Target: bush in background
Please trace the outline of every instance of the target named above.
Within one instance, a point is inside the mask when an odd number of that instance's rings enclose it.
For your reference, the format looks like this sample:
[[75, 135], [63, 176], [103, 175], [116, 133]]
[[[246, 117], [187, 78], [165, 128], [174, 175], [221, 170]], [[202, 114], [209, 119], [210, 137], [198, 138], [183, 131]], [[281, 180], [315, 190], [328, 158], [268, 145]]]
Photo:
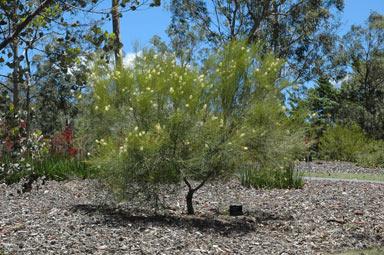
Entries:
[[361, 128], [357, 124], [351, 125], [339, 125], [329, 128], [319, 140], [320, 144], [319, 145], [320, 151], [319, 155], [321, 159], [330, 160], [334, 160], [356, 162], [366, 167], [384, 167], [384, 141], [380, 140], [368, 139]]
[[319, 154], [320, 158], [327, 160], [340, 160], [345, 161], [356, 162], [358, 155], [362, 150], [365, 146], [368, 140], [365, 135], [361, 128], [357, 124], [348, 125], [336, 125], [329, 128], [325, 131], [323, 135], [319, 140]]
[[73, 177], [84, 178], [95, 176], [95, 171], [91, 171], [87, 164], [79, 156], [79, 151], [76, 147], [71, 127], [66, 127], [64, 131], [60, 132], [51, 138], [44, 136], [40, 130], [35, 130], [32, 132], [27, 132], [26, 125], [21, 113], [14, 114], [12, 104], [10, 110], [7, 114], [2, 115], [0, 121], [0, 157], [0, 181], [10, 184], [17, 182], [24, 178], [29, 179], [34, 179], [44, 176], [48, 179], [61, 180]]
[[368, 140], [364, 147], [362, 147], [358, 154], [356, 158], [356, 161], [363, 166], [368, 167], [380, 167], [384, 168], [384, 141], [380, 140]]

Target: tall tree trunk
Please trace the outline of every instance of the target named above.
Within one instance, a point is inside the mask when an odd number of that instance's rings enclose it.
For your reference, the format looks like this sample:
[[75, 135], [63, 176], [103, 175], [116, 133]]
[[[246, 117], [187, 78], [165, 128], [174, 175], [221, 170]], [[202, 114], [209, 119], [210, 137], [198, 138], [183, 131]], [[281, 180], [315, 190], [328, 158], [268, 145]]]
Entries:
[[29, 73], [26, 73], [27, 86], [26, 97], [26, 109], [25, 109], [27, 113], [26, 120], [26, 132], [28, 133], [30, 131], [30, 127], [31, 119], [32, 115], [30, 109], [30, 97], [31, 79]]
[[121, 40], [120, 21], [120, 16], [119, 5], [120, 1], [118, 0], [112, 0], [112, 19], [113, 33], [115, 34], [116, 38], [114, 44], [114, 51], [116, 68], [119, 69], [122, 67], [122, 44]]
[[12, 42], [13, 60], [13, 73], [12, 77], [13, 83], [13, 103], [16, 111], [18, 110], [19, 104], [19, 88], [20, 78], [19, 71], [19, 67], [18, 48], [18, 40], [16, 40]]
[[274, 18], [273, 27], [273, 37], [272, 42], [273, 46], [272, 46], [275, 56], [279, 56], [279, 20], [278, 5], [275, 0], [273, 3]]

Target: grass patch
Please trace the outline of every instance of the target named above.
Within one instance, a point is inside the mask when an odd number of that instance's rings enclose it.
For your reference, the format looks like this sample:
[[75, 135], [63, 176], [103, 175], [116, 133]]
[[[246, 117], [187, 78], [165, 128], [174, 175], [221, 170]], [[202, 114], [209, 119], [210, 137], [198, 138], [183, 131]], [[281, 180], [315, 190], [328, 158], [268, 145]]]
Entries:
[[67, 179], [78, 178], [82, 179], [91, 178], [95, 178], [97, 175], [95, 168], [91, 168], [89, 164], [84, 161], [80, 159], [72, 158], [72, 159], [61, 157], [49, 157], [41, 161], [33, 163], [34, 172], [40, 176], [45, 176], [49, 179], [58, 180], [58, 181]]
[[285, 189], [290, 188], [299, 189], [303, 187], [304, 183], [302, 179], [302, 174], [294, 169], [293, 164], [290, 164], [281, 169], [281, 168], [265, 168], [260, 169], [256, 168], [252, 169], [247, 169], [243, 171], [239, 174], [240, 182], [244, 187], [248, 187], [270, 189], [275, 189], [273, 188], [281, 189]]
[[384, 248], [370, 248], [372, 249], [364, 250], [355, 250], [345, 251], [341, 253], [331, 253], [334, 255], [384, 255]]
[[[32, 161], [26, 158], [21, 164], [14, 160], [3, 158], [0, 161], [0, 183], [3, 182], [10, 184], [20, 181], [24, 177], [28, 177], [34, 175], [38, 177], [45, 176], [47, 179], [60, 181], [70, 179], [90, 179], [98, 177], [98, 172], [96, 168], [91, 167], [89, 163], [79, 158], [68, 158], [56, 156], [49, 156], [40, 161]], [[10, 173], [6, 173], [12, 164], [20, 165], [19, 169]]]
[[[376, 174], [362, 174], [342, 173], [329, 173], [331, 174], [325, 173], [311, 173], [311, 177], [330, 178], [350, 179], [355, 180], [361, 180], [380, 181], [384, 181], [384, 175]], [[310, 177], [309, 176], [308, 172], [304, 172], [306, 173], [303, 173], [303, 176], [308, 177]]]

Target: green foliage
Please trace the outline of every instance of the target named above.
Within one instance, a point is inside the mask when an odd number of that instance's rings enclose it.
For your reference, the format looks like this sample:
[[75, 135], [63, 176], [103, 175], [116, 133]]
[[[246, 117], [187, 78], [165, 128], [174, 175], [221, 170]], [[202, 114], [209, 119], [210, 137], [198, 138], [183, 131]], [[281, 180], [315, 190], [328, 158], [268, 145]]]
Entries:
[[81, 178], [90, 177], [93, 173], [88, 166], [79, 157], [78, 148], [74, 147], [74, 140], [71, 127], [66, 127], [65, 131], [61, 132], [51, 139], [43, 135], [40, 130], [34, 130], [34, 132], [27, 132], [25, 122], [22, 113], [16, 113], [12, 104], [10, 104], [10, 110], [6, 113], [1, 113], [0, 118], [0, 181], [9, 184], [20, 181], [24, 177], [28, 178], [26, 179], [44, 176], [49, 179], [61, 180], [76, 176]]
[[367, 167], [379, 167], [383, 168], [384, 166], [384, 141], [382, 140], [368, 140], [357, 156], [357, 157], [356, 161], [360, 164]]
[[324, 70], [320, 70], [326, 60], [327, 55], [333, 47], [337, 37], [335, 33], [337, 26], [337, 22], [333, 14], [343, 9], [344, 1], [340, 0], [320, 1], [316, 0], [296, 1], [298, 0], [288, 1], [253, 0], [232, 1], [216, 0], [207, 1], [198, 0], [171, 0], [170, 5], [170, 10], [172, 14], [172, 22], [167, 30], [173, 50], [181, 57], [185, 59], [192, 59], [191, 55], [200, 48], [199, 42], [203, 42], [207, 45], [220, 47], [227, 41], [246, 39], [250, 42], [264, 42], [264, 53], [272, 52], [278, 57], [286, 59], [289, 67], [289, 76], [295, 79], [308, 80], [317, 75], [321, 75]]
[[[282, 91], [288, 84], [278, 79], [278, 73], [284, 62], [270, 56], [261, 61], [259, 57], [259, 48], [255, 45], [248, 45], [244, 42], [232, 42], [219, 51], [211, 54], [201, 70], [188, 66], [179, 65], [171, 54], [157, 55], [154, 50], [145, 51], [142, 57], [137, 57], [133, 67], [114, 72], [108, 77], [99, 77], [90, 98], [84, 98], [84, 107], [88, 109], [87, 122], [83, 122], [84, 133], [93, 133], [97, 135], [98, 150], [94, 152], [92, 163], [101, 169], [102, 174], [115, 192], [123, 199], [129, 199], [140, 192], [153, 191], [162, 184], [185, 182], [189, 189], [189, 197], [206, 182], [216, 178], [230, 177], [241, 169], [248, 167], [251, 162], [257, 162], [263, 165], [278, 167], [293, 160], [304, 148], [303, 133], [295, 120], [286, 117]], [[192, 180], [200, 183], [196, 188], [192, 188]]]
[[86, 178], [96, 178], [98, 175], [98, 171], [90, 167], [90, 165], [83, 160], [78, 158], [69, 158], [57, 156], [52, 156], [44, 158], [43, 160], [31, 163], [35, 173], [39, 176], [44, 176], [48, 179], [60, 181], [63, 180], [77, 178], [85, 179]]
[[354, 124], [350, 126], [336, 125], [332, 127], [328, 128], [328, 130], [324, 132], [323, 136], [319, 140], [320, 157], [327, 160], [339, 160], [355, 162], [358, 155], [364, 147], [367, 142], [367, 138], [361, 128], [358, 125]]
[[49, 180], [55, 180], [60, 181], [68, 179], [79, 178], [83, 179], [88, 178], [94, 178], [98, 177], [98, 171], [95, 169], [90, 167], [84, 160], [76, 158], [67, 158], [50, 155], [39, 161], [33, 160], [26, 158], [22, 161], [18, 161], [6, 156], [2, 157], [0, 161], [0, 181], [9, 184], [18, 182], [24, 178], [28, 178], [32, 175], [36, 177], [44, 177]]
[[262, 168], [259, 167], [247, 169], [239, 173], [240, 180], [242, 185], [248, 187], [270, 189], [278, 188], [279, 189], [295, 188], [295, 189], [304, 187], [304, 183], [302, 179], [302, 173], [301, 173], [294, 169], [293, 163], [288, 165], [279, 167], [271, 168], [266, 167]]
[[311, 125], [311, 131], [317, 138], [322, 136], [323, 132], [329, 127], [334, 124], [338, 116], [338, 111], [340, 107], [340, 90], [334, 87], [329, 80], [324, 77], [317, 81], [317, 85], [314, 87], [309, 89], [306, 94], [306, 98], [305, 103], [311, 113], [311, 117], [310, 121]]
[[339, 111], [339, 119], [344, 122], [348, 121], [352, 121], [360, 125], [366, 133], [369, 138], [380, 139], [384, 139], [384, 105], [383, 101], [384, 93], [383, 81], [384, 59], [384, 52], [382, 48], [384, 41], [384, 16], [378, 13], [372, 12], [365, 26], [352, 26], [350, 31], [344, 36], [342, 44], [338, 50], [338, 61], [343, 65], [346, 76], [344, 81], [341, 86], [341, 94], [342, 100]]

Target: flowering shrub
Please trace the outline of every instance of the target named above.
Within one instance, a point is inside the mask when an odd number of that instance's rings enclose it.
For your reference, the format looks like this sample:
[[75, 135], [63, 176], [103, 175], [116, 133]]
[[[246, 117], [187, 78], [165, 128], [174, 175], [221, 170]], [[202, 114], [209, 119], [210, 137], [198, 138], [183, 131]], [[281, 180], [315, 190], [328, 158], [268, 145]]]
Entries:
[[2, 124], [0, 125], [1, 131], [1, 137], [0, 137], [2, 145], [1, 155], [6, 156], [13, 158], [29, 158], [33, 160], [39, 160], [47, 153], [49, 149], [49, 145], [48, 141], [42, 134], [40, 130], [36, 130], [32, 133], [26, 131], [26, 123], [21, 117], [20, 113], [15, 116], [14, 120], [8, 121], [5, 115], [0, 120]]
[[294, 159], [295, 155], [304, 148], [303, 133], [293, 118], [288, 118], [284, 111], [282, 90], [287, 86], [279, 78], [279, 71], [284, 62], [271, 56], [265, 56], [262, 61], [259, 56], [259, 49], [257, 45], [249, 45], [244, 42], [233, 42], [209, 57], [201, 69], [179, 65], [172, 54], [158, 55], [153, 49], [136, 58], [134, 66], [127, 69], [111, 72], [111, 75], [102, 77], [96, 82], [90, 99], [84, 100], [85, 108], [88, 113], [88, 130], [97, 134], [98, 149], [91, 160], [96, 167], [100, 167], [113, 191], [123, 199], [129, 199], [145, 192], [157, 192], [156, 185], [182, 182], [189, 188], [186, 198], [188, 214], [193, 214], [192, 198], [194, 193], [210, 180], [231, 176], [255, 162], [259, 163], [265, 168], [279, 168]]
[[[74, 146], [74, 138], [72, 134], [72, 128], [68, 126], [61, 132], [52, 138], [44, 136], [40, 130], [35, 130], [32, 132], [27, 132], [27, 127], [26, 123], [22, 117], [23, 113], [14, 114], [12, 106], [9, 112], [0, 116], [0, 180], [4, 180], [8, 183], [12, 183], [19, 180], [22, 176], [32, 176], [37, 173], [41, 175], [49, 174], [52, 178], [59, 175], [53, 171], [59, 171], [61, 177], [65, 174], [62, 169], [57, 168], [57, 162], [64, 166], [67, 163], [66, 168], [73, 168], [70, 164], [74, 164], [75, 168], [81, 165], [81, 168], [85, 168], [79, 162], [65, 163], [62, 158], [72, 158], [77, 155], [79, 150]], [[58, 169], [51, 169], [55, 167]]]
[[8, 182], [12, 182], [16, 181], [23, 176], [32, 174], [34, 170], [33, 167], [33, 162], [40, 160], [49, 154], [49, 144], [47, 139], [42, 135], [40, 130], [36, 130], [33, 132], [27, 132], [26, 127], [26, 123], [22, 117], [24, 115], [20, 112], [14, 115], [14, 110], [12, 104], [9, 113], [3, 113], [0, 117], [0, 154], [1, 158], [0, 167], [0, 180], [4, 179]]
[[74, 146], [74, 142], [75, 138], [73, 136], [72, 132], [72, 128], [69, 126], [67, 126], [64, 131], [61, 132], [51, 139], [51, 143], [50, 152], [55, 156], [63, 156], [69, 158], [71, 158], [78, 155], [79, 149]]

